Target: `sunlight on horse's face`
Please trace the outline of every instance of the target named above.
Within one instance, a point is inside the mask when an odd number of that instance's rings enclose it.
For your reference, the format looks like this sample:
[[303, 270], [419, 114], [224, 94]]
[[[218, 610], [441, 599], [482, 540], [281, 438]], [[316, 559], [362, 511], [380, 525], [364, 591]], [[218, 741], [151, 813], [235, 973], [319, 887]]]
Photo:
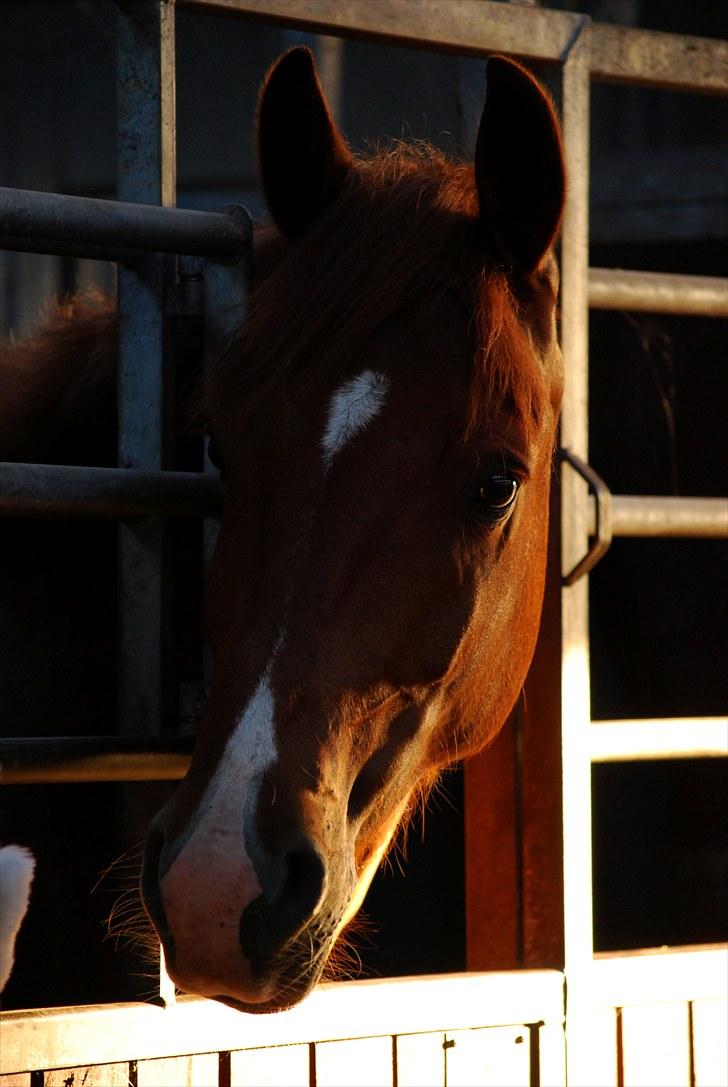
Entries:
[[490, 741], [509, 713], [524, 680], [536, 639], [544, 579], [549, 481], [561, 381], [560, 354], [555, 340], [553, 264], [540, 253], [538, 267], [519, 279], [517, 298], [508, 291], [501, 348], [505, 370], [527, 368], [536, 387], [530, 413], [506, 393], [472, 409], [478, 348], [471, 314], [458, 291], [445, 289], [397, 309], [333, 367], [292, 367], [246, 408], [238, 392], [218, 401], [212, 426], [224, 460], [225, 509], [207, 591], [208, 627], [214, 653], [214, 684], [189, 774], [149, 833], [144, 880], [145, 901], [163, 940], [170, 974], [180, 987], [250, 1010], [272, 1010], [297, 1002], [315, 983], [342, 928], [353, 916], [406, 809], [443, 766]]

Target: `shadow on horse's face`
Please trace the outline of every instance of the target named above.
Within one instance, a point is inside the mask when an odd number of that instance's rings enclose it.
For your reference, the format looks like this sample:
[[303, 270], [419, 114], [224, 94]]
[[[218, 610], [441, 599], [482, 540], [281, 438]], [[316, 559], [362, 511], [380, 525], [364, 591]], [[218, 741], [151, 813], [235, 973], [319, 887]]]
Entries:
[[506, 60], [493, 60], [474, 170], [403, 152], [356, 164], [330, 121], [308, 52], [294, 49], [273, 69], [263, 93], [259, 128], [262, 173], [272, 215], [288, 243], [257, 289], [247, 338], [230, 350], [247, 379], [227, 359], [214, 379], [210, 419], [224, 462], [225, 508], [208, 590], [208, 622], [215, 662], [212, 694], [189, 773], [149, 833], [143, 880], [144, 901], [164, 944], [170, 974], [180, 987], [254, 1012], [295, 1004], [316, 982], [338, 935], [357, 910], [378, 864], [414, 796], [448, 763], [487, 743], [502, 725], [522, 686], [535, 643], [543, 589], [550, 469], [560, 391], [560, 357], [554, 334], [554, 270], [548, 253], [559, 221], [563, 191], [560, 145], [550, 105], [530, 76]]

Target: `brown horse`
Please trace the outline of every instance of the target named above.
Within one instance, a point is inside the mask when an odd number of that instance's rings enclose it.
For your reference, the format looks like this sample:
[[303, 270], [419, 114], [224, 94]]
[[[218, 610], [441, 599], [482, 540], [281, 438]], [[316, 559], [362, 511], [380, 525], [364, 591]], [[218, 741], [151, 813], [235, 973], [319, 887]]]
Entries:
[[549, 485], [562, 378], [555, 328], [556, 273], [551, 248], [562, 211], [564, 184], [561, 144], [552, 107], [533, 77], [508, 59], [492, 58], [474, 165], [453, 164], [430, 149], [398, 149], [363, 160], [353, 157], [331, 120], [309, 52], [296, 48], [275, 64], [262, 90], [258, 145], [264, 186], [276, 232], [257, 246], [255, 289], [249, 326], [209, 375], [206, 406], [224, 480], [225, 508], [208, 588], [207, 619], [214, 655], [214, 684], [189, 773], [149, 832], [142, 885], [145, 904], [164, 945], [170, 974], [180, 987], [253, 1012], [295, 1004], [316, 982], [337, 937], [359, 908], [372, 876], [409, 806], [447, 764], [487, 745], [507, 717], [526, 676], [538, 628], [544, 579]]
[[[272, 1011], [295, 1003], [316, 983], [337, 937], [356, 912], [396, 829], [445, 766], [485, 746], [502, 726], [522, 687], [536, 640], [544, 582], [549, 485], [562, 379], [555, 325], [557, 270], [551, 251], [563, 208], [564, 173], [558, 125], [546, 94], [523, 68], [503, 58], [491, 59], [474, 164], [454, 164], [429, 147], [395, 148], [366, 159], [353, 156], [332, 122], [308, 50], [295, 48], [275, 64], [263, 88], [258, 121], [262, 179], [274, 226], [260, 231], [254, 253], [255, 286], [246, 327], [207, 374], [204, 404], [222, 472], [225, 506], [207, 592], [207, 629], [214, 653], [214, 683], [188, 775], [149, 830], [142, 881], [144, 903], [162, 941], [170, 974], [180, 987], [248, 1011]], [[81, 358], [88, 362], [72, 391], [79, 414], [105, 419], [114, 351], [113, 321], [105, 306], [68, 307], [39, 339], [10, 352], [9, 382], [50, 387]], [[47, 390], [25, 412], [0, 421], [9, 459], [42, 458], [22, 444], [31, 424], [52, 437], [57, 402], [44, 423]]]

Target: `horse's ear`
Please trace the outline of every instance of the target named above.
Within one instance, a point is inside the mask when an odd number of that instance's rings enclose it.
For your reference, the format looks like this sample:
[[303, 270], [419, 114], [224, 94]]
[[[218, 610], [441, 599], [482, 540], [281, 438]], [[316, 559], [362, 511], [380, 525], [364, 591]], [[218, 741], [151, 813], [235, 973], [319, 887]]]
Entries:
[[475, 156], [475, 173], [480, 205], [480, 217], [486, 234], [492, 237], [507, 257], [530, 272], [535, 271], [554, 240], [560, 224], [565, 194], [565, 170], [559, 125], [550, 99], [534, 77], [522, 66], [504, 57], [497, 56], [489, 59], [487, 67], [487, 95], [478, 133]]
[[296, 47], [282, 56], [269, 71], [261, 93], [258, 118], [259, 159], [263, 185], [270, 214], [284, 235], [292, 239], [297, 237], [336, 197], [352, 164], [352, 155], [331, 116], [317, 74], [313, 55], [307, 47]]

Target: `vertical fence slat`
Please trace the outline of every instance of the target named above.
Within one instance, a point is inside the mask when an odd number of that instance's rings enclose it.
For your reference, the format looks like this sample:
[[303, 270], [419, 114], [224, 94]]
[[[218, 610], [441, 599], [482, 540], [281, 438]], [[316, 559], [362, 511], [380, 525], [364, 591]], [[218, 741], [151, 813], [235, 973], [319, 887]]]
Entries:
[[692, 1004], [692, 1046], [695, 1087], [721, 1087], [728, 1083], [728, 1032], [726, 1028], [728, 1021], [728, 1001], [717, 1000], [695, 1000]]
[[444, 1048], [445, 1036], [443, 1032], [432, 1032], [419, 1034], [401, 1035], [396, 1038], [397, 1087], [445, 1087], [445, 1052]]
[[140, 1061], [137, 1065], [137, 1087], [217, 1087], [218, 1081], [219, 1058], [217, 1052], [180, 1057]]
[[234, 1052], [230, 1053], [230, 1087], [310, 1087], [310, 1045], [304, 1044]]
[[501, 1027], [446, 1032], [445, 1047], [446, 1084], [456, 1084], [460, 1087], [522, 1087], [530, 1081], [530, 1031], [525, 1027]]
[[688, 1003], [676, 1003], [626, 1007], [622, 1008], [622, 1082], [625, 1087], [690, 1087], [690, 1049]]
[[319, 1043], [315, 1046], [316, 1087], [340, 1087], [345, 1084], [349, 1087], [392, 1087], [394, 1080], [392, 1045], [391, 1037], [371, 1037], [351, 1040]]

